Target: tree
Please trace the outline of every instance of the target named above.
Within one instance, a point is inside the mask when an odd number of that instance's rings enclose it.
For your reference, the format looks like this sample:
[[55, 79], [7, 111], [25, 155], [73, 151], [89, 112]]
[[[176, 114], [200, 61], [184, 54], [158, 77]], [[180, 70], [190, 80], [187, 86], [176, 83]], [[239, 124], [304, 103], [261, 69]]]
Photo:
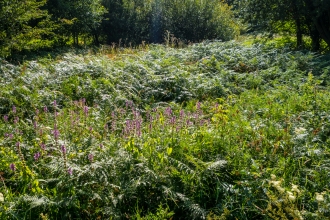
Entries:
[[47, 0], [27, 0], [23, 2], [20, 0], [0, 0], [0, 56], [8, 56], [17, 51], [36, 49], [42, 47], [46, 47], [51, 44], [51, 40], [47, 39], [48, 36], [53, 34], [53, 27], [49, 21], [49, 16], [46, 10], [41, 9], [45, 4]]
[[[312, 29], [317, 32], [320, 37], [326, 42], [329, 47], [330, 45], [330, 1], [328, 0], [304, 0], [306, 6], [309, 10], [308, 11], [308, 16], [312, 23]], [[313, 37], [317, 39], [317, 35], [314, 31], [314, 35]]]
[[151, 17], [153, 0], [103, 0], [103, 5], [108, 9], [108, 13], [105, 15], [106, 19], [102, 22], [102, 29], [107, 37], [107, 43], [111, 43], [115, 42], [124, 41], [124, 43], [129, 43], [138, 44], [144, 41], [149, 41], [150, 33]]
[[298, 48], [302, 46], [303, 42], [303, 34], [306, 34], [311, 37], [313, 50], [319, 50], [320, 44], [320, 39], [323, 39], [330, 47], [330, 1], [326, 0], [248, 0], [246, 1], [239, 0], [235, 1], [240, 5], [240, 10], [244, 15], [245, 20], [254, 26], [259, 25], [274, 30], [275, 24], [282, 23], [292, 23], [296, 34]]
[[106, 13], [106, 9], [101, 5], [101, 0], [49, 0], [47, 4], [47, 9], [52, 15], [53, 19], [61, 25], [63, 34], [72, 35], [75, 46], [79, 44], [79, 35], [84, 34], [90, 34], [93, 38], [95, 44], [99, 44], [99, 30], [101, 23], [103, 19], [103, 15]]

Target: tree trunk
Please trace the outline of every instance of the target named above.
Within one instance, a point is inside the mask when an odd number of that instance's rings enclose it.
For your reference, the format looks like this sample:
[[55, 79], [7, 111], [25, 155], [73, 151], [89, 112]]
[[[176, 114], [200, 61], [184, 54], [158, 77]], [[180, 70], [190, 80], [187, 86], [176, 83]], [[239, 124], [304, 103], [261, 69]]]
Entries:
[[329, 5], [328, 8], [315, 8], [313, 4], [313, 0], [305, 0], [305, 2], [307, 5], [307, 6], [311, 12], [310, 15], [311, 18], [313, 18], [313, 24], [318, 32], [320, 37], [321, 38], [326, 42], [329, 47], [330, 47], [330, 9]]
[[92, 29], [93, 41], [96, 46], [99, 46], [100, 42], [99, 41], [99, 35], [96, 29], [92, 28], [94, 29]]
[[326, 15], [330, 13], [330, 12], [326, 13], [325, 13], [315, 21], [315, 25], [321, 37], [327, 44], [330, 48], [330, 17]]
[[310, 36], [312, 40], [312, 51], [315, 51], [316, 52], [320, 50], [320, 35], [316, 28], [314, 27], [313, 26], [310, 30]]
[[73, 43], [76, 47], [77, 43], [77, 33], [75, 31], [72, 33], [73, 39]]
[[76, 33], [76, 46], [80, 45], [79, 44], [79, 35], [80, 34]]
[[302, 27], [301, 16], [298, 4], [297, 5], [297, 1], [293, 1], [292, 3], [293, 9], [293, 17], [295, 21], [296, 27], [296, 35], [297, 45], [296, 45], [299, 50], [303, 45], [303, 40]]
[[299, 17], [297, 17], [295, 21], [296, 21], [296, 32], [297, 44], [297, 48], [300, 49], [303, 45], [303, 38], [301, 26], [301, 21]]

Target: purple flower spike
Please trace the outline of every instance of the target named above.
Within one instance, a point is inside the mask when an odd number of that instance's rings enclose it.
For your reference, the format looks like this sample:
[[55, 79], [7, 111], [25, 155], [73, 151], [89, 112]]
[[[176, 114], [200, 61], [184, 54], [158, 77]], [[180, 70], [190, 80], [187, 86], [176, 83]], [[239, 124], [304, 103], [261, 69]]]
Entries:
[[16, 145], [18, 147], [20, 147], [20, 142], [17, 142]]
[[34, 154], [34, 158], [37, 162], [38, 160], [39, 159], [41, 155], [40, 152], [38, 152]]
[[94, 155], [90, 153], [88, 156], [89, 161], [92, 162], [94, 158]]
[[45, 150], [46, 147], [44, 143], [40, 143], [42, 144], [40, 146], [42, 150]]
[[84, 106], [84, 110], [85, 116], [88, 116], [88, 112], [89, 110], [88, 106]]
[[129, 100], [128, 100], [126, 102], [126, 108], [128, 109], [129, 108], [133, 108], [133, 101]]
[[8, 115], [4, 115], [4, 117], [3, 117], [5, 122], [8, 122]]
[[58, 140], [60, 134], [59, 130], [55, 129], [53, 132], [53, 133], [55, 140]]
[[12, 111], [15, 115], [16, 111], [16, 107], [14, 105], [12, 108]]
[[16, 169], [15, 164], [11, 163], [10, 165], [10, 169], [13, 171], [17, 170]]
[[174, 116], [173, 116], [170, 121], [170, 124], [174, 125], [176, 121], [176, 117]]
[[39, 113], [39, 110], [37, 108], [36, 110], [36, 115], [40, 114]]
[[57, 103], [55, 99], [53, 102], [53, 106], [56, 107], [57, 105]]
[[172, 111], [171, 107], [167, 107], [165, 110], [165, 115], [170, 116], [172, 115]]
[[64, 145], [61, 146], [61, 151], [65, 154], [66, 153], [66, 149]]
[[43, 106], [45, 107], [43, 109], [45, 113], [49, 111], [48, 110], [47, 106]]
[[180, 110], [180, 117], [182, 120], [185, 115], [184, 110]]
[[68, 170], [67, 171], [70, 176], [74, 173], [73, 172], [72, 168], [68, 168]]
[[199, 102], [197, 102], [196, 106], [198, 110], [201, 108], [201, 103]]

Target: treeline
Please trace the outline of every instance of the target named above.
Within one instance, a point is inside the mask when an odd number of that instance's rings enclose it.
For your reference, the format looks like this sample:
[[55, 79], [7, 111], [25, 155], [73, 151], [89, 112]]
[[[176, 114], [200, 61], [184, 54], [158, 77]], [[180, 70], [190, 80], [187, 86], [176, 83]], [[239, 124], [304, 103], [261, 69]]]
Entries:
[[101, 0], [0, 0], [0, 57], [6, 57], [19, 52], [30, 51], [72, 44], [77, 45], [81, 43], [90, 44], [107, 44], [123, 42], [127, 45], [131, 44], [150, 43], [159, 43], [172, 36], [187, 42], [196, 42], [206, 39], [212, 39], [229, 40], [239, 33], [239, 26], [234, 20], [233, 13], [227, 3], [217, 0]]
[[242, 31], [241, 21], [245, 21], [249, 30], [260, 30], [272, 33], [287, 33], [296, 35], [297, 47], [301, 48], [304, 44], [303, 37], [308, 36], [311, 41], [310, 46], [315, 52], [321, 48], [321, 42], [325, 45], [330, 45], [330, 0], [324, 0], [194, 0], [23, 0], [0, 0], [0, 57], [7, 57], [13, 54], [68, 45], [91, 44], [113, 44], [131, 45], [145, 43], [161, 43], [165, 40], [178, 39], [182, 42], [197, 42], [208, 39], [231, 40]]

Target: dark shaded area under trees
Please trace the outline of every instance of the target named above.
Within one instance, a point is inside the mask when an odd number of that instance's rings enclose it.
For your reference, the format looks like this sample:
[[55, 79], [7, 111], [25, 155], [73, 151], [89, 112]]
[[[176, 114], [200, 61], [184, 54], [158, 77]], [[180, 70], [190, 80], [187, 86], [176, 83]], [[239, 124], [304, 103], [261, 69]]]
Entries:
[[330, 1], [326, 0], [253, 0], [245, 1], [237, 0], [233, 3], [240, 9], [241, 14], [245, 21], [249, 22], [253, 28], [260, 27], [265, 30], [276, 31], [282, 31], [284, 30], [283, 26], [289, 26], [291, 32], [294, 31], [297, 39], [297, 48], [301, 48], [303, 44], [303, 35], [306, 35], [310, 37], [312, 41], [312, 50], [316, 51], [320, 50], [320, 41], [324, 40], [329, 47], [330, 43]]

